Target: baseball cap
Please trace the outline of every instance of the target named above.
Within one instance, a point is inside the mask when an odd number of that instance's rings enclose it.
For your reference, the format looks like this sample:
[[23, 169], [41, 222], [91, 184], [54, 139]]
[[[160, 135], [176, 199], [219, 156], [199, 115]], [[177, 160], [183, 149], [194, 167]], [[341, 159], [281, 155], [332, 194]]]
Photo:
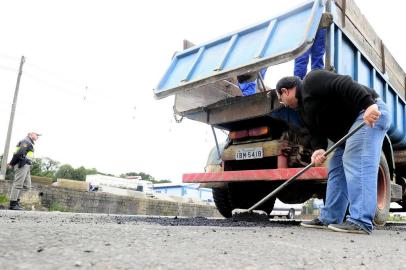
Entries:
[[37, 136], [41, 136], [43, 135], [37, 132], [30, 132], [27, 134], [31, 135], [29, 134], [36, 134]]

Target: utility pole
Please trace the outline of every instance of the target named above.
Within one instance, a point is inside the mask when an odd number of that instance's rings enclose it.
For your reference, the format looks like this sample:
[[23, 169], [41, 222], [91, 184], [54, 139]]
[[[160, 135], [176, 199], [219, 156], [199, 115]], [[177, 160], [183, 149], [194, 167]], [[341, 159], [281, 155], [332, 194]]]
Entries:
[[0, 176], [0, 180], [4, 180], [6, 175], [7, 164], [9, 148], [10, 146], [10, 142], [12, 131], [16, 107], [19, 88], [23, 65], [25, 61], [25, 57], [23, 55], [21, 58], [18, 76], [14, 94], [13, 102], [9, 121], [9, 125], [8, 128], [6, 141], [1, 166]]

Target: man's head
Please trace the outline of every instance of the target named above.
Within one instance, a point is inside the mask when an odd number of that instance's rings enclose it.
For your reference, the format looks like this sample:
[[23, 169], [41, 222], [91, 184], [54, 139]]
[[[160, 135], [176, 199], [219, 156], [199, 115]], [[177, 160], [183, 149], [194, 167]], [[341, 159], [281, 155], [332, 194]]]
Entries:
[[298, 107], [298, 100], [296, 96], [297, 89], [301, 89], [302, 82], [300, 78], [296, 76], [287, 76], [279, 80], [276, 86], [276, 90], [278, 95], [279, 101], [286, 106], [290, 107], [290, 108], [294, 109]]
[[28, 132], [28, 137], [29, 137], [34, 141], [36, 141], [37, 140], [39, 136], [40, 136], [42, 135], [36, 132], [30, 132], [29, 134]]

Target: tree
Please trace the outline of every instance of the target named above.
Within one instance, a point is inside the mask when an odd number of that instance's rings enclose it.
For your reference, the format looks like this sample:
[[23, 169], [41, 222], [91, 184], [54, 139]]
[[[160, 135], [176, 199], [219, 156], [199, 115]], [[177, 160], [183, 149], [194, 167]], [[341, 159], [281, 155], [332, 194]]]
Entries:
[[[34, 158], [31, 168], [31, 175], [35, 176], [48, 177], [56, 179], [57, 178], [61, 178], [74, 180], [85, 181], [86, 179], [86, 175], [93, 174], [99, 174], [96, 168], [88, 169], [82, 166], [78, 168], [74, 168], [68, 164], [64, 164], [60, 167], [60, 162], [47, 157], [43, 158]], [[14, 171], [11, 169], [7, 169], [6, 179], [10, 179], [10, 180], [14, 178]], [[3, 157], [0, 154], [0, 163]], [[110, 174], [103, 174], [108, 175], [113, 176]]]
[[42, 168], [41, 170], [42, 164], [42, 160], [39, 158], [35, 158], [33, 161], [31, 168], [31, 175], [39, 176], [43, 176], [41, 175], [42, 173]]
[[82, 166], [74, 170], [74, 178], [71, 178], [75, 180], [85, 181], [86, 179], [86, 175], [92, 174], [96, 174], [98, 173], [96, 169], [94, 168], [90, 169], [86, 169], [86, 168]]
[[74, 180], [85, 181], [86, 179], [86, 175], [92, 174], [96, 174], [98, 173], [97, 169], [94, 168], [90, 169], [86, 169], [86, 168], [82, 166], [78, 168], [74, 169], [71, 165], [67, 164], [63, 164], [58, 170], [55, 174], [56, 179], [57, 178], [61, 178]]
[[63, 164], [63, 165], [59, 167], [59, 168], [55, 174], [55, 177], [58, 178], [71, 179], [75, 179], [73, 178], [75, 174], [74, 169], [71, 165], [67, 164]]
[[43, 176], [50, 177], [54, 176], [60, 164], [60, 162], [59, 162], [47, 157], [46, 157], [42, 159], [42, 168], [41, 166]]
[[120, 176], [121, 178], [125, 178], [129, 176], [140, 176], [142, 180], [146, 180], [151, 182], [155, 184], [164, 183], [171, 183], [171, 181], [166, 179], [164, 180], [157, 180], [152, 176], [143, 172], [138, 173], [134, 172], [128, 172], [130, 173], [121, 174]]
[[170, 180], [166, 179], [161, 179], [163, 180], [158, 180], [155, 182], [153, 183], [172, 183]]
[[141, 179], [144, 180], [151, 181], [155, 181], [155, 178], [152, 176], [143, 172], [138, 173], [134, 172], [128, 172], [130, 173], [121, 174], [120, 177], [125, 178], [129, 176], [141, 176]]
[[35, 158], [31, 167], [31, 175], [46, 177], [54, 177], [60, 163], [59, 162], [46, 157], [47, 158]]

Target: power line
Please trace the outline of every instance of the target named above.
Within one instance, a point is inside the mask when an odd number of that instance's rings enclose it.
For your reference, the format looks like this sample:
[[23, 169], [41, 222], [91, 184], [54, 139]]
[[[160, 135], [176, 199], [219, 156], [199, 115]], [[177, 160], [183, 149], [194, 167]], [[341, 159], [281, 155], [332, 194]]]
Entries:
[[29, 66], [28, 67], [34, 68], [33, 69], [43, 73], [47, 73], [47, 75], [49, 75], [54, 78], [57, 78], [57, 80], [62, 81], [65, 83], [66, 83], [80, 87], [84, 86], [83, 85], [83, 83], [72, 79], [72, 78], [67, 79], [61, 74], [56, 73], [53, 71], [48, 70], [48, 69], [34, 63], [31, 63], [27, 65]]
[[[70, 78], [68, 79], [64, 78], [64, 75], [49, 71], [47, 68], [44, 68], [30, 61], [30, 62], [25, 65], [25, 69], [24, 73], [28, 80], [33, 80], [48, 87], [48, 88], [57, 89], [61, 92], [70, 96], [76, 98], [87, 105], [100, 106], [111, 105], [115, 99], [117, 104], [117, 100], [120, 96], [115, 94], [113, 95], [109, 95], [103, 94], [103, 91], [98, 90], [88, 86], [87, 83], [78, 81]], [[15, 73], [16, 69], [9, 66], [0, 65], [0, 69], [3, 69]], [[15, 57], [0, 54], [1, 57], [8, 59], [12, 59]], [[132, 113], [132, 119], [135, 119], [134, 109]], [[93, 92], [98, 94], [92, 96], [88, 94]], [[46, 88], [42, 90], [48, 91]], [[133, 106], [132, 104], [127, 106]], [[37, 91], [37, 95], [39, 94]]]
[[1, 69], [12, 72], [14, 73], [16, 70], [16, 68], [14, 68], [6, 66], [0, 65], [0, 69]]
[[3, 57], [1, 58], [7, 59], [14, 62], [15, 61], [21, 58], [18, 56], [14, 56], [8, 55], [1, 53], [0, 52], [0, 57]]

